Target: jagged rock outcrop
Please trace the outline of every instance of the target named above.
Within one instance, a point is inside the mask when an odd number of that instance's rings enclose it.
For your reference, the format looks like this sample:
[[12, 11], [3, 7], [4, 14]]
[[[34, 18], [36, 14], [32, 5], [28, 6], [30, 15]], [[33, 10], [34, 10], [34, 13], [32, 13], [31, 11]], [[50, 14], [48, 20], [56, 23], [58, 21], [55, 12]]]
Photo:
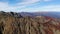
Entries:
[[[5, 13], [0, 14], [0, 34], [60, 34], [60, 20], [58, 19], [45, 16], [37, 16], [33, 18], [28, 16], [21, 18], [19, 16], [19, 18], [15, 15], [19, 15], [18, 14], [11, 12], [12, 13], [7, 13], [3, 14]], [[20, 16], [22, 17], [21, 14]], [[8, 14], [8, 15], [7, 16], [7, 14]], [[12, 16], [11, 17], [11, 15], [12, 15]]]
[[9, 12], [10, 15], [18, 18], [21, 17], [23, 17], [19, 14], [14, 12]]

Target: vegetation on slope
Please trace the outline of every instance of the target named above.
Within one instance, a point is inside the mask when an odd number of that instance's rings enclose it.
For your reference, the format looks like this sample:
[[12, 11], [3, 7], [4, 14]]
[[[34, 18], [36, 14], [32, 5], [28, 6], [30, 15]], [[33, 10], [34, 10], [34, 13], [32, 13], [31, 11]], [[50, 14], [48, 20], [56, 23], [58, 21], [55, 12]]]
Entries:
[[60, 20], [54, 18], [41, 16], [37, 16], [33, 18], [33, 17], [28, 16], [22, 17], [20, 14], [11, 12], [6, 13], [4, 12], [0, 12], [0, 34], [60, 34]]

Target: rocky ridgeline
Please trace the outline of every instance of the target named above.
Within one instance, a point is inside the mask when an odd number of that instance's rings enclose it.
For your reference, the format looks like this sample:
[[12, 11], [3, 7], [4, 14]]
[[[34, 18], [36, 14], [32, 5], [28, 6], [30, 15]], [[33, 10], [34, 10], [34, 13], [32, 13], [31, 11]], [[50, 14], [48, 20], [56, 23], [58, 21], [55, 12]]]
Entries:
[[0, 12], [0, 34], [60, 34], [60, 19], [53, 18], [45, 16], [37, 16], [33, 18], [29, 16], [22, 17], [20, 14], [12, 12]]

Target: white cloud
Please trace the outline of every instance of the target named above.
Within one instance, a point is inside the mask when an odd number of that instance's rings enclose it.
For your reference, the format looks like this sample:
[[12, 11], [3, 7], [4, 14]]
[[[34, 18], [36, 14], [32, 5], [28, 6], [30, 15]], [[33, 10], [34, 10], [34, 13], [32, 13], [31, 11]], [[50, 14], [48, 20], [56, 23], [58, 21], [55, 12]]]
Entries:
[[[1, 10], [5, 11], [21, 11], [22, 9], [20, 8], [23, 8], [33, 3], [40, 1], [41, 0], [23, 0], [23, 2], [15, 4], [17, 5], [15, 6], [11, 6], [7, 3], [9, 2], [0, 2], [0, 12]], [[20, 9], [21, 10], [19, 10], [19, 9]]]
[[0, 12], [2, 10], [7, 12], [8, 11], [17, 11], [18, 12], [23, 11], [27, 11], [27, 12], [31, 11], [35, 12], [36, 11], [60, 11], [60, 5], [51, 5], [45, 6], [34, 8], [30, 8], [20, 9], [26, 7], [26, 5], [24, 6], [8, 6], [10, 5], [6, 2], [0, 2]]
[[[11, 6], [7, 3], [9, 2], [0, 2], [0, 12], [2, 10], [7, 12], [8, 11], [16, 11], [14, 12], [18, 11], [16, 12], [24, 11], [28, 11], [26, 12], [33, 11], [60, 11], [60, 5], [53, 5], [43, 6], [35, 8], [29, 8], [21, 9], [25, 7], [26, 7], [31, 4], [41, 1], [42, 0], [26, 0], [25, 2], [25, 0], [21, 3], [17, 3], [16, 6]], [[46, 1], [51, 1], [49, 0], [43, 0]]]
[[21, 2], [16, 4], [19, 5], [28, 5], [41, 1], [39, 0], [24, 0]]
[[20, 11], [25, 11], [30, 12], [30, 11], [34, 12], [39, 11], [44, 11], [42, 12], [46, 11], [45, 12], [49, 11], [52, 12], [50, 11], [54, 12], [52, 11], [56, 12], [60, 12], [60, 5], [47, 5], [49, 6], [45, 6], [34, 8], [29, 8], [23, 9]]
[[60, 5], [47, 5], [49, 6], [40, 7], [40, 11], [60, 11]]
[[10, 10], [11, 7], [7, 4], [9, 3], [4, 2], [0, 2], [0, 11], [3, 10], [3, 11]]
[[42, 0], [45, 1], [53, 1], [51, 0]]
[[17, 5], [27, 5], [32, 4], [43, 1], [45, 2], [48, 1], [53, 1], [51, 0], [24, 0], [21, 2], [17, 3]]
[[19, 8], [20, 9], [26, 6], [11, 6], [7, 3], [9, 2], [0, 2], [0, 11], [7, 11], [5, 12], [14, 11], [19, 11], [17, 9]]

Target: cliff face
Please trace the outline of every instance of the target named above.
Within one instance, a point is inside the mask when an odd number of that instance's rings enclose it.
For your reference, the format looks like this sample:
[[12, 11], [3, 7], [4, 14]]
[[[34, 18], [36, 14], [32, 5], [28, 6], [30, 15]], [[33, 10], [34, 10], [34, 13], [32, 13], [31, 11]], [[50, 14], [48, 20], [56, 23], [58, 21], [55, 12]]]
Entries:
[[0, 13], [0, 34], [60, 34], [60, 20], [58, 19], [45, 16], [37, 16], [33, 18], [29, 16], [23, 17], [21, 15], [17, 16], [19, 15], [15, 13]]

